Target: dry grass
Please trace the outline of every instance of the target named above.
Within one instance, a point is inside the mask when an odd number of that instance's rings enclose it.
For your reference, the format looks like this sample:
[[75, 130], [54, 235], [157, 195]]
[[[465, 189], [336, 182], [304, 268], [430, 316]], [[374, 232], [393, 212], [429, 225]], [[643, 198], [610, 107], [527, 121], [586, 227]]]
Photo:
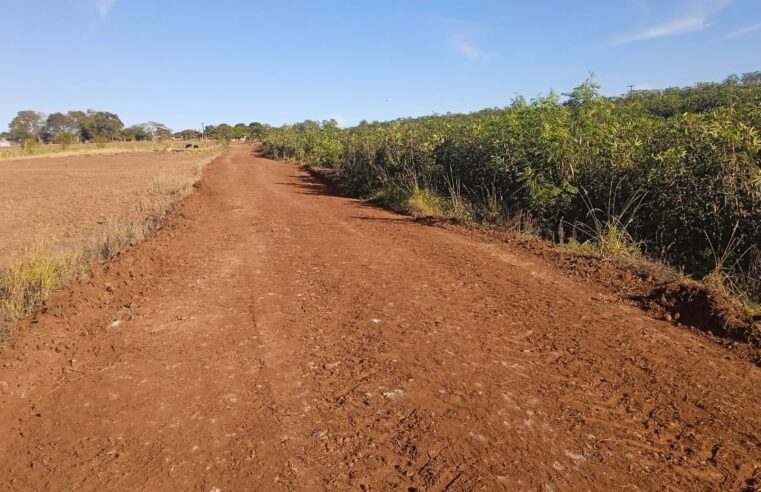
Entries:
[[409, 213], [414, 216], [426, 216], [441, 217], [445, 215], [445, 201], [433, 191], [424, 188], [414, 187], [406, 198], [404, 206]]
[[601, 226], [600, 230], [596, 232], [592, 239], [580, 243], [576, 239], [572, 239], [564, 245], [569, 251], [607, 258], [638, 258], [642, 257], [641, 250], [639, 244], [635, 242], [625, 228], [618, 223], [606, 223]]
[[[9, 159], [29, 159], [52, 156], [61, 157], [83, 155], [107, 155], [138, 152], [174, 152], [179, 151], [201, 153], [219, 151], [224, 144], [213, 141], [185, 141], [164, 140], [160, 141], [126, 142], [65, 144], [50, 144], [12, 147], [7, 149], [0, 149], [0, 160]], [[198, 145], [198, 149], [184, 149], [188, 143]]]
[[[754, 246], [744, 251], [739, 251], [742, 237], [737, 234], [738, 226], [736, 225], [728, 242], [723, 251], [717, 251], [709, 239], [714, 263], [713, 269], [703, 278], [703, 282], [715, 291], [738, 300], [750, 313], [755, 314], [761, 313], [761, 289], [761, 251], [758, 247]], [[749, 259], [747, 270], [743, 269], [741, 261], [747, 255]]]
[[43, 244], [38, 244], [19, 261], [6, 270], [0, 273], [0, 316], [7, 319], [13, 319], [22, 317], [41, 304], [54, 289], [60, 285], [61, 280], [69, 269], [66, 260], [63, 256], [49, 253]]
[[192, 176], [161, 175], [155, 178], [146, 191], [138, 197], [136, 206], [143, 219], [119, 221], [109, 218], [97, 234], [84, 237], [77, 245], [58, 250], [53, 245], [42, 242], [37, 243], [0, 272], [0, 320], [13, 320], [25, 317], [38, 309], [52, 291], [63, 286], [95, 263], [105, 261], [122, 251], [155, 233], [180, 200], [188, 196], [202, 176], [203, 169], [214, 157], [209, 157], [196, 163]]

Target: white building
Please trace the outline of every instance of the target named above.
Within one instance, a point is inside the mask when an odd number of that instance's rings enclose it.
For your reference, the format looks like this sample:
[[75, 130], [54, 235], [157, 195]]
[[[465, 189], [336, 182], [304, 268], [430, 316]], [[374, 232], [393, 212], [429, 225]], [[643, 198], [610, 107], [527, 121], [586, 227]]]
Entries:
[[12, 143], [6, 139], [0, 138], [0, 148], [5, 147], [11, 147], [12, 145]]

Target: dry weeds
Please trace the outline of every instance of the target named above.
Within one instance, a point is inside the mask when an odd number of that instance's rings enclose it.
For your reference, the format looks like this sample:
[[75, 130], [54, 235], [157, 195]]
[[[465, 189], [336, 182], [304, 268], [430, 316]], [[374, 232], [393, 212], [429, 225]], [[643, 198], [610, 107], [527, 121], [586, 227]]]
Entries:
[[[52, 144], [38, 145], [27, 148], [20, 146], [16, 146], [6, 149], [0, 150], [0, 160], [7, 160], [32, 159], [44, 157], [67, 157], [83, 155], [108, 155], [141, 152], [175, 152], [180, 151], [198, 153], [218, 151], [224, 144], [213, 141], [192, 141], [159, 140], [155, 141], [125, 142], [120, 141], [105, 143]], [[186, 149], [185, 147], [188, 143], [199, 146], [196, 148]]]

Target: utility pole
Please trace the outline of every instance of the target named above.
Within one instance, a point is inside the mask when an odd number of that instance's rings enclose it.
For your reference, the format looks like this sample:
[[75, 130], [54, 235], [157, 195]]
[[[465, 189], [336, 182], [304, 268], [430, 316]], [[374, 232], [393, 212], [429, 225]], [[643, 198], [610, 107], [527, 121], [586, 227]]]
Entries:
[[202, 131], [202, 141], [206, 141], [205, 134], [205, 125], [202, 121], [201, 125]]
[[630, 97], [634, 92], [634, 89], [635, 85], [630, 85], [628, 86], [629, 88], [629, 93]]

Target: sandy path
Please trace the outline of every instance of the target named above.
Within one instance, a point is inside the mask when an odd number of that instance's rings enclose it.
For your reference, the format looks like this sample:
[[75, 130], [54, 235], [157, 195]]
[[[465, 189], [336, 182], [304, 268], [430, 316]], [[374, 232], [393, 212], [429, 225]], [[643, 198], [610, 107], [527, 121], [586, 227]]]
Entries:
[[633, 489], [664, 490], [743, 489], [761, 474], [761, 383], [760, 369], [686, 330], [647, 318], [633, 308], [610, 301], [589, 286], [569, 280], [534, 258], [454, 232], [423, 225], [357, 201], [331, 196], [299, 169], [252, 156], [250, 146], [235, 146], [208, 167], [203, 186], [160, 233], [51, 299], [46, 313], [26, 322], [17, 345], [0, 356], [0, 490], [286, 490], [291, 489], [438, 490]]

